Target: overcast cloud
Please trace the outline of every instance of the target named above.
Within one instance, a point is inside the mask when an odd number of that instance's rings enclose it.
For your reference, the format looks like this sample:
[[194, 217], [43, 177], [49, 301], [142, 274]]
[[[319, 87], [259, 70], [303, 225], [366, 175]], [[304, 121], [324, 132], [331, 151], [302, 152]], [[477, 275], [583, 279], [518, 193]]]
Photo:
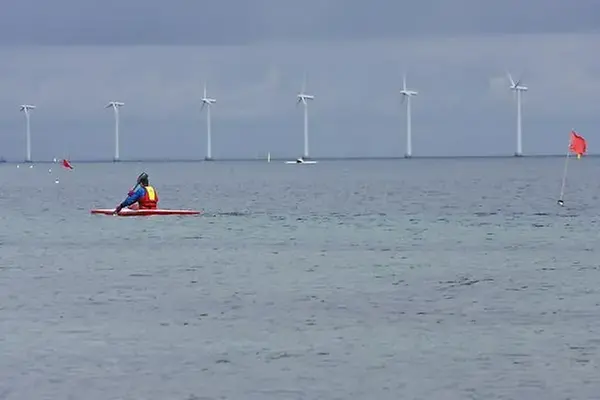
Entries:
[[158, 157], [202, 158], [205, 154], [205, 116], [199, 112], [202, 87], [206, 80], [210, 95], [219, 101], [213, 108], [213, 154], [217, 157], [253, 157], [266, 154], [293, 156], [302, 152], [302, 110], [294, 102], [305, 72], [308, 76], [308, 91], [317, 98], [309, 105], [311, 156], [401, 156], [405, 149], [405, 111], [399, 95], [403, 71], [408, 71], [408, 85], [419, 92], [413, 103], [413, 149], [415, 155], [511, 154], [515, 151], [516, 107], [505, 73], [507, 69], [529, 86], [523, 105], [524, 152], [531, 154], [564, 153], [569, 130], [574, 127], [587, 137], [592, 153], [599, 121], [600, 87], [599, 26], [600, 2], [588, 0], [565, 1], [551, 0], [508, 1], [456, 0], [404, 1], [310, 0], [300, 1], [274, 0], [166, 1], [57, 0], [8, 3], [0, 14], [0, 155], [12, 160], [24, 158], [24, 119], [17, 106], [29, 102], [39, 107], [32, 114], [33, 157], [111, 158], [114, 150], [112, 112], [103, 108], [110, 99], [126, 102], [121, 114], [121, 158]]

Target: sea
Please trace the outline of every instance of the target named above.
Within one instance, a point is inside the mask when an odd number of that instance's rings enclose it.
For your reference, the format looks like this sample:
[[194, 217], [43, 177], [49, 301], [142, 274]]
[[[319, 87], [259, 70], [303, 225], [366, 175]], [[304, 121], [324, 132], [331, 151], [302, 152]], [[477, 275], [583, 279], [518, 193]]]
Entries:
[[[287, 165], [282, 162], [115, 163], [77, 164], [69, 171], [56, 164], [0, 164], [0, 400], [80, 399], [93, 400], [305, 400], [327, 400], [600, 399], [600, 258], [598, 254], [600, 158], [570, 159], [563, 207], [557, 205], [565, 159], [525, 158], [421, 159], [365, 161], [322, 161], [315, 165]], [[202, 209], [201, 216], [114, 217], [89, 214], [92, 208], [113, 208], [122, 200], [142, 171], [147, 172], [160, 197], [160, 208]]]

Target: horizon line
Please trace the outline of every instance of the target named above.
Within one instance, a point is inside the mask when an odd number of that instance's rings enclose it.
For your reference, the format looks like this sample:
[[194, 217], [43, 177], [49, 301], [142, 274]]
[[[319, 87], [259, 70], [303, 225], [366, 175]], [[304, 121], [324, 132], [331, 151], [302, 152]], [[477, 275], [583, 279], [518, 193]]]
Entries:
[[[401, 156], [338, 156], [308, 157], [307, 160], [324, 161], [368, 161], [385, 160], [436, 159], [503, 159], [534, 158], [565, 158], [567, 154], [534, 154], [532, 155], [469, 155], [447, 156], [414, 156], [409, 157]], [[76, 163], [138, 163], [142, 162], [163, 163], [189, 163], [206, 162], [210, 163], [219, 162], [262, 162], [269, 163], [267, 156], [250, 158], [246, 157], [235, 157], [213, 158], [209, 160], [202, 158], [156, 158], [124, 159], [117, 160], [111, 159], [68, 159], [69, 162]], [[23, 160], [9, 160], [1, 158], [0, 163], [13, 164], [32, 164], [36, 163], [45, 164], [56, 164], [63, 158], [57, 158], [56, 162], [52, 160], [33, 160], [29, 161]], [[271, 157], [269, 162], [278, 161], [293, 161], [299, 157]], [[583, 156], [593, 158], [600, 157], [600, 154], [590, 154]]]

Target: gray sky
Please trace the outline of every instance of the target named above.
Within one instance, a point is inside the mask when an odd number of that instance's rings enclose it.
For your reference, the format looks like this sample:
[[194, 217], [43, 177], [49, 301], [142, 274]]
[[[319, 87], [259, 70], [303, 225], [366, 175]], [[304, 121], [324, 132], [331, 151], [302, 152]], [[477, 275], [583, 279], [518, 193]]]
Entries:
[[523, 113], [524, 152], [531, 154], [565, 152], [571, 127], [587, 137], [592, 154], [599, 122], [600, 86], [600, 1], [596, 0], [457, 0], [387, 1], [329, 0], [221, 0], [217, 1], [185, 0], [162, 1], [150, 0], [33, 0], [7, 3], [0, 16], [0, 154], [9, 159], [23, 159], [25, 150], [25, 122], [17, 107], [26, 101], [39, 107], [32, 113], [33, 158], [112, 158], [114, 145], [112, 112], [102, 108], [110, 99], [126, 102], [121, 114], [121, 157], [204, 157], [206, 150], [205, 115], [199, 113], [203, 82], [208, 81], [209, 95], [219, 101], [212, 109], [214, 157], [262, 156], [269, 151], [275, 156], [294, 156], [302, 154], [302, 110], [294, 102], [306, 71], [309, 90], [317, 98], [309, 105], [311, 156], [401, 156], [405, 150], [405, 111], [399, 95], [403, 71], [408, 71], [408, 86], [420, 92], [413, 102], [413, 151], [415, 155], [462, 155], [513, 154], [516, 140], [516, 104], [504, 72], [509, 70], [531, 89], [524, 96]]

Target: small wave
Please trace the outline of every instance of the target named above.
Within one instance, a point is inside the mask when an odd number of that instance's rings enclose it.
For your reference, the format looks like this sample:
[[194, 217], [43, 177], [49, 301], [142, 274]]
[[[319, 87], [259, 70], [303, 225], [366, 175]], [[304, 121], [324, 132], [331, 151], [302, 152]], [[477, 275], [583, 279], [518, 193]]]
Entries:
[[250, 215], [250, 212], [243, 212], [234, 211], [230, 212], [221, 212], [214, 214], [217, 216], [246, 216]]

